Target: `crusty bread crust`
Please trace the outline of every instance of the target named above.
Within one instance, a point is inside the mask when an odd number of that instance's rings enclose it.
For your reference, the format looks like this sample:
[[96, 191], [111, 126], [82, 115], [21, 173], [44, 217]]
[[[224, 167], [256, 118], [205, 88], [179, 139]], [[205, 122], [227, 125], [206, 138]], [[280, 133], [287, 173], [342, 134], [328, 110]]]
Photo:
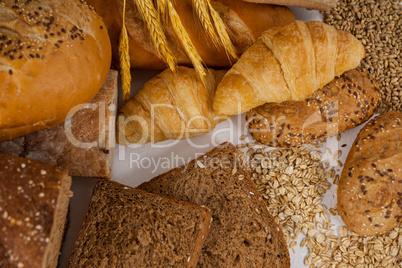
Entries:
[[209, 236], [205, 242], [197, 267], [290, 267], [289, 252], [282, 231], [270, 214], [257, 189], [237, 154], [237, 150], [231, 143], [224, 143], [209, 152], [185, 165], [174, 169], [140, 185], [138, 188], [152, 193], [163, 194], [182, 200], [204, 205], [211, 209], [213, 221]]
[[[270, 27], [281, 24], [290, 22], [294, 20], [294, 16], [290, 10], [285, 7], [247, 3], [241, 0], [215, 0], [210, 2], [218, 13], [219, 13], [228, 29], [229, 36], [240, 54], [254, 42], [259, 37], [262, 32]], [[158, 54], [152, 41], [151, 36], [141, 16], [134, 5], [134, 1], [127, 1], [126, 12], [126, 25], [129, 36], [129, 44], [131, 68], [162, 70], [166, 69], [166, 65]], [[207, 35], [201, 26], [201, 23], [195, 19], [195, 12], [192, 5], [193, 0], [182, 0], [178, 1], [174, 1], [175, 7], [186, 30], [195, 47], [200, 54], [205, 64], [209, 67], [214, 67], [219, 68], [229, 67], [233, 64], [233, 60], [229, 60], [225, 50], [220, 46], [216, 47]], [[108, 28], [110, 34], [113, 50], [113, 61], [118, 67], [118, 43], [120, 32], [122, 26], [123, 0], [88, 0], [87, 2], [94, 7], [103, 18]], [[169, 46], [177, 60], [178, 65], [183, 66], [192, 66], [191, 62], [186, 55], [185, 51], [170, 24], [166, 30]]]
[[339, 214], [347, 226], [354, 232], [360, 235], [371, 236], [386, 233], [402, 222], [402, 112], [395, 111], [383, 114], [370, 121], [359, 133], [349, 153], [344, 165], [338, 188], [338, 206]]
[[9, 140], [28, 133], [55, 126], [63, 122], [70, 109], [78, 104], [90, 101], [97, 93], [105, 81], [110, 68], [111, 56], [111, 46], [106, 27], [101, 18], [82, 1], [76, 0], [71, 1], [63, 0], [56, 1], [44, 0], [37, 1], [1, 1], [0, 7], [0, 141]]
[[267, 103], [249, 111], [246, 116], [247, 125], [250, 133], [256, 141], [272, 146], [279, 147], [283, 147], [296, 146], [305, 143], [320, 141], [354, 127], [368, 120], [373, 114], [381, 99], [381, 93], [377, 84], [368, 73], [356, 70], [351, 70], [336, 78], [328, 84], [315, 92], [313, 96], [303, 101], [289, 101], [281, 103]]
[[[68, 170], [70, 176], [76, 176], [106, 178], [110, 178], [112, 170], [115, 144], [115, 137], [114, 132], [118, 93], [118, 72], [114, 70], [110, 70], [108, 77], [101, 89], [88, 105], [84, 104], [85, 106], [72, 115], [65, 123], [50, 129], [45, 129], [8, 141], [0, 142], [0, 152], [5, 153], [22, 156], [45, 163], [51, 164], [63, 169]], [[66, 124], [71, 127], [66, 128]]]

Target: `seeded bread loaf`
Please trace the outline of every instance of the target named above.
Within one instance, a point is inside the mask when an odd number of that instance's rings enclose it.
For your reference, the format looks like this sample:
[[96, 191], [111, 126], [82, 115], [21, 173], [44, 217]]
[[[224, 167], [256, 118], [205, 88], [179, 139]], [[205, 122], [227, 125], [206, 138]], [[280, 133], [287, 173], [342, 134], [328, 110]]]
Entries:
[[224, 143], [209, 152], [186, 165], [172, 170], [140, 185], [138, 188], [154, 193], [167, 195], [181, 200], [188, 201], [207, 206], [212, 211], [213, 221], [209, 236], [205, 242], [197, 267], [290, 267], [289, 253], [281, 230], [269, 213], [259, 193], [238, 156], [236, 148], [229, 143]]
[[55, 268], [58, 260], [60, 247], [65, 225], [69, 199], [73, 195], [70, 190], [71, 180], [67, 173], [50, 165], [24, 158], [0, 153], [0, 267], [7, 268], [11, 267], [48, 268]]
[[402, 222], [402, 112], [388, 112], [377, 117], [369, 122], [359, 133], [348, 155], [342, 172], [338, 189], [338, 207], [339, 213], [346, 225], [353, 231], [360, 235], [371, 236], [388, 232]]
[[247, 112], [246, 119], [248, 128], [250, 133], [256, 141], [272, 146], [279, 147], [283, 147], [296, 146], [305, 143], [320, 141], [354, 127], [366, 121], [373, 115], [375, 108], [379, 105], [381, 98], [381, 93], [377, 84], [367, 73], [356, 70], [352, 70], [345, 73], [320, 89], [315, 92], [313, 96], [303, 101], [288, 101], [281, 103], [268, 103]]
[[51, 164], [63, 169], [68, 170], [70, 176], [98, 177], [105, 178], [110, 178], [112, 169], [114, 155], [115, 139], [114, 129], [117, 106], [117, 97], [118, 71], [111, 70], [106, 81], [101, 89], [88, 105], [84, 104], [76, 108], [80, 110], [73, 110], [74, 114], [64, 123], [54, 128], [43, 130], [20, 137], [10, 141], [0, 142], [0, 152], [5, 153], [22, 156], [42, 162]]
[[7, 0], [0, 3], [0, 141], [9, 140], [43, 129], [54, 127], [65, 121], [67, 113], [76, 105], [90, 101], [100, 89], [105, 81], [110, 68], [111, 56], [111, 45], [107, 30], [100, 16], [83, 1], [77, 0], [38, 0], [34, 1], [26, 0]]
[[212, 219], [209, 209], [192, 203], [177, 200], [164, 196], [148, 193], [144, 191], [127, 187], [112, 181], [100, 180], [95, 187], [87, 216], [82, 229], [76, 242], [68, 267], [195, 267], [197, 263], [202, 246], [208, 234]]

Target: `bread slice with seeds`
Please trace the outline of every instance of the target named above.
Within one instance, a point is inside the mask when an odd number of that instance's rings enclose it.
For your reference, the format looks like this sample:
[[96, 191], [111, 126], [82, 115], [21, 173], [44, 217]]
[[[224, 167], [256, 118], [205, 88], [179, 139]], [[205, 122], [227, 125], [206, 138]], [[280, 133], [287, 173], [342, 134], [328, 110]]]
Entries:
[[192, 161], [188, 164], [170, 171], [142, 184], [138, 188], [149, 192], [167, 195], [181, 200], [188, 201], [207, 206], [212, 211], [213, 221], [209, 236], [204, 244], [197, 268], [198, 267], [290, 267], [289, 253], [281, 230], [269, 213], [267, 208], [239, 157], [236, 148], [229, 143], [224, 143], [214, 149], [203, 156]]
[[67, 173], [50, 165], [24, 158], [0, 153], [0, 267], [37, 268], [49, 268], [56, 267], [66, 220], [69, 198], [73, 195], [70, 190], [71, 180]]
[[354, 127], [368, 120], [374, 113], [381, 100], [381, 94], [378, 84], [371, 78], [369, 74], [355, 69], [347, 72], [315, 92], [313, 96], [304, 101], [288, 101], [281, 103], [267, 103], [249, 111], [246, 116], [248, 124], [249, 131], [256, 141], [272, 146], [281, 147], [288, 147], [316, 141], [320, 141]]
[[169, 197], [148, 193], [144, 191], [125, 186], [112, 181], [100, 180], [95, 187], [87, 216], [82, 229], [77, 240], [68, 267], [195, 267], [197, 263], [202, 246], [208, 234], [212, 219], [209, 209], [192, 203], [180, 201]]

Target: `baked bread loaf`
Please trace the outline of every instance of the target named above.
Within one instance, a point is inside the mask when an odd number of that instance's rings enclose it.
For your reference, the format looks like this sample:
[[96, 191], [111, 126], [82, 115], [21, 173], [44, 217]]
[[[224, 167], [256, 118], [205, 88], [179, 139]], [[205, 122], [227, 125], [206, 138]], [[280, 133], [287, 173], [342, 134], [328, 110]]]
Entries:
[[83, 104], [75, 108], [83, 108], [77, 111], [62, 124], [56, 127], [35, 132], [9, 141], [0, 142], [0, 152], [5, 153], [22, 156], [42, 162], [51, 164], [63, 169], [68, 170], [70, 176], [74, 176], [110, 178], [113, 164], [115, 141], [115, 134], [114, 130], [117, 105], [118, 75], [117, 71], [111, 70], [106, 81], [101, 89], [88, 105]]
[[126, 145], [132, 143], [144, 144], [150, 142], [154, 143], [170, 139], [183, 139], [207, 133], [213, 130], [216, 124], [228, 118], [224, 116], [217, 117], [212, 108], [213, 98], [217, 85], [221, 80], [226, 71], [209, 69], [204, 83], [202, 82], [194, 69], [186, 67], [178, 67], [176, 73], [168, 69], [149, 80], [144, 86], [135, 96], [120, 109], [117, 121], [117, 142], [122, 145]]
[[316, 9], [324, 11], [328, 10], [335, 7], [337, 3], [337, 0], [245, 0], [243, 1], [249, 2], [265, 4], [269, 4], [282, 5], [300, 7], [311, 9]]
[[312, 21], [305, 23], [301, 21], [296, 21], [285, 25], [274, 27], [264, 32], [257, 42], [247, 50], [227, 73], [217, 88], [214, 101], [214, 108], [217, 114], [231, 115], [243, 113], [268, 102], [281, 102], [289, 100], [299, 101], [310, 97], [315, 91], [346, 71], [356, 68], [365, 54], [363, 45], [352, 34], [337, 30], [333, 27], [318, 21]]
[[97, 93], [105, 81], [110, 68], [111, 54], [111, 48], [107, 30], [101, 18], [81, 0], [61, 0], [57, 1], [43, 0], [36, 1], [0, 1], [0, 141], [9, 140], [36, 131], [47, 128], [51, 128], [63, 122], [70, 109], [76, 105], [90, 101]]
[[387, 112], [379, 116], [370, 121], [359, 133], [347, 157], [341, 176], [338, 188], [338, 211], [345, 224], [354, 232], [360, 235], [369, 236], [383, 234], [391, 230], [402, 222], [402, 113], [402, 112]]
[[167, 195], [171, 197], [204, 205], [211, 209], [213, 220], [210, 234], [205, 242], [197, 267], [290, 267], [289, 253], [281, 230], [269, 213], [263, 200], [238, 156], [236, 148], [229, 143], [223, 143], [208, 153], [192, 161], [188, 164], [174, 169], [140, 185], [138, 188], [153, 193]]
[[[245, 51], [260, 35], [264, 31], [270, 27], [281, 24], [290, 22], [294, 20], [294, 16], [289, 8], [269, 5], [262, 5], [251, 3], [246, 3], [240, 0], [210, 0], [211, 4], [221, 17], [226, 26], [230, 38], [239, 53]], [[126, 12], [126, 23], [129, 39], [129, 46], [131, 67], [138, 69], [151, 69], [162, 70], [166, 69], [166, 65], [158, 54], [146, 25], [141, 15], [137, 10], [133, 1], [127, 1]], [[228, 67], [232, 65], [234, 61], [229, 59], [224, 49], [220, 46], [216, 47], [210, 38], [204, 31], [200, 22], [195, 15], [195, 11], [193, 5], [193, 0], [182, 0], [178, 1], [174, 1], [175, 8], [180, 17], [181, 21], [191, 40], [207, 67]], [[107, 26], [111, 40], [113, 49], [113, 59], [117, 66], [118, 62], [118, 42], [120, 33], [122, 26], [123, 0], [88, 0], [87, 2], [94, 7], [103, 18]], [[191, 62], [187, 56], [180, 40], [176, 35], [171, 25], [165, 29], [168, 45], [176, 59], [178, 65], [192, 66]]]
[[0, 261], [0, 267], [5, 267], [56, 268], [65, 225], [69, 199], [73, 195], [70, 190], [71, 180], [67, 173], [50, 165], [24, 158], [4, 154], [0, 154]]
[[302, 101], [288, 101], [281, 103], [268, 103], [248, 111], [246, 117], [247, 124], [250, 133], [256, 141], [275, 147], [283, 147], [296, 146], [305, 143], [320, 141], [354, 127], [366, 121], [373, 115], [375, 108], [379, 105], [381, 98], [381, 94], [378, 84], [370, 77], [368, 73], [354, 69], [345, 73], [314, 93], [312, 97]]
[[152, 194], [125, 186], [112, 181], [100, 180], [95, 187], [87, 216], [74, 248], [68, 267], [196, 267], [202, 245], [208, 234], [212, 220], [210, 211], [206, 208], [192, 203], [177, 200], [164, 196]]

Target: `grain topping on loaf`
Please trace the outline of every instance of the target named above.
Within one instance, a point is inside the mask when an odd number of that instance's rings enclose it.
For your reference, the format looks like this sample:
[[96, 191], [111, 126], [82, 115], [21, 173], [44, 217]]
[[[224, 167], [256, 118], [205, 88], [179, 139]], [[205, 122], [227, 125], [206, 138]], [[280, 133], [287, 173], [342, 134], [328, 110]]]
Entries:
[[246, 117], [249, 130], [252, 136], [258, 141], [271, 146], [288, 147], [316, 141], [322, 141], [329, 137], [337, 134], [354, 127], [368, 120], [373, 114], [381, 99], [381, 93], [377, 84], [368, 73], [357, 70], [352, 70], [345, 73], [320, 89], [315, 92], [313, 96], [304, 101], [288, 101], [281, 103], [267, 103], [248, 112]]
[[[52, 166], [24, 158], [1, 154], [0, 156], [0, 267], [44, 267], [54, 256], [58, 257], [62, 234], [64, 230], [65, 217], [67, 212], [68, 199], [72, 194], [70, 190], [71, 178], [67, 176], [67, 172], [57, 169]], [[50, 253], [49, 246], [53, 247]]]
[[388, 112], [373, 119], [361, 130], [350, 151], [343, 169], [338, 190], [338, 205], [339, 213], [347, 226], [353, 231], [361, 235], [374, 235], [386, 233], [402, 222], [402, 112]]

